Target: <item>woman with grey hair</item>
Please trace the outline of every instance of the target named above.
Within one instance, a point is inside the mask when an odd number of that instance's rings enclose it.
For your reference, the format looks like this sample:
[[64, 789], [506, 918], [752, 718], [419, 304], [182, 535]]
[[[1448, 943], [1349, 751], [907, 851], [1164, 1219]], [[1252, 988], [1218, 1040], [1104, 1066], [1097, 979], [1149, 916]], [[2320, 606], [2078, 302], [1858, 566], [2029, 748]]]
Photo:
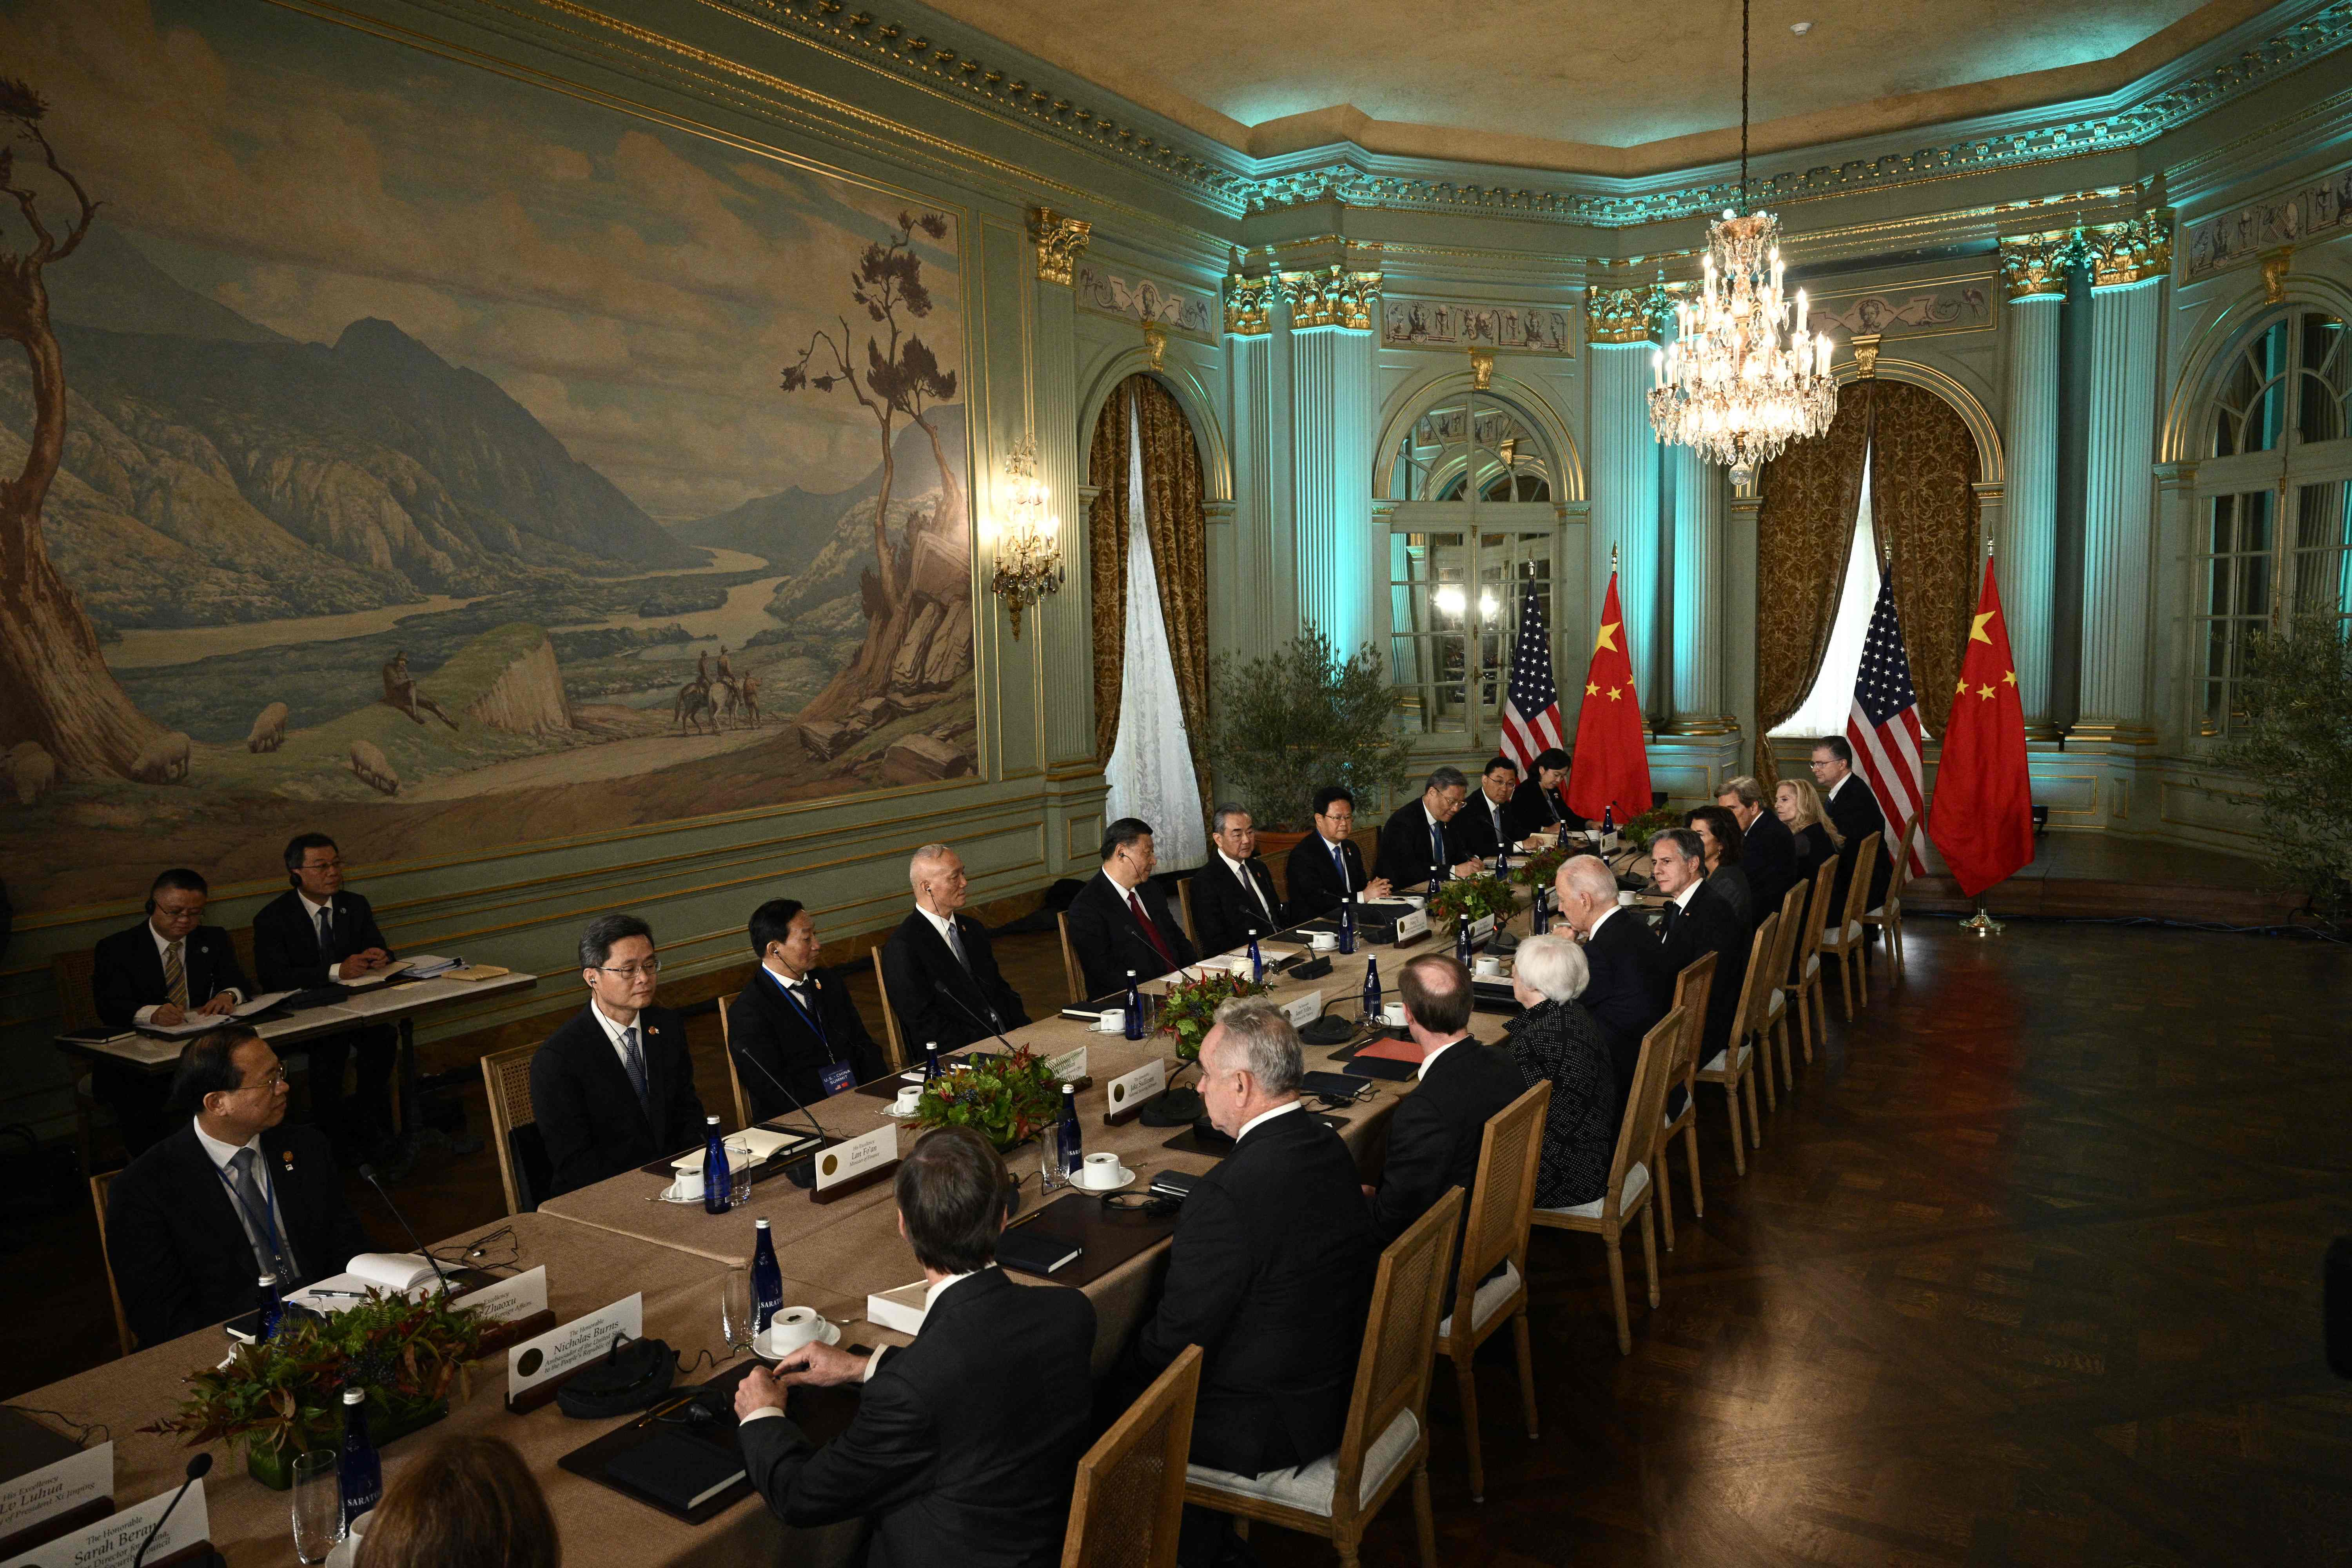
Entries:
[[1616, 1087], [1608, 1047], [1594, 1019], [1576, 1000], [1591, 979], [1582, 948], [1567, 938], [1546, 935], [1522, 941], [1514, 958], [1513, 991], [1525, 1011], [1505, 1026], [1507, 1041], [1528, 1085], [1548, 1079], [1553, 1086], [1544, 1127], [1535, 1200], [1538, 1207], [1565, 1208], [1593, 1202], [1604, 1194], [1618, 1137]]

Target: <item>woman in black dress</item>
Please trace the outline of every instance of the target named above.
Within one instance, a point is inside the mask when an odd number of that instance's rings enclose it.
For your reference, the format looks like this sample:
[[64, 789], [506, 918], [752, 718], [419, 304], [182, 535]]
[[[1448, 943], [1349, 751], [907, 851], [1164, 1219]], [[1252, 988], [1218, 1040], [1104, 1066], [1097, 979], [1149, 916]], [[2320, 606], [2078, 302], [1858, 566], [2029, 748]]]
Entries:
[[[1774, 796], [1776, 815], [1791, 829], [1800, 877], [1808, 887], [1812, 887], [1822, 867], [1833, 859], [1843, 848], [1843, 836], [1828, 817], [1816, 787], [1808, 780], [1784, 779], [1778, 783]], [[1828, 911], [1809, 910], [1807, 917], [1818, 924], [1826, 924]]]
[[1514, 956], [1513, 991], [1526, 1011], [1505, 1026], [1507, 1043], [1529, 1087], [1546, 1079], [1553, 1085], [1543, 1130], [1535, 1200], [1539, 1208], [1569, 1208], [1595, 1202], [1604, 1194], [1619, 1134], [1616, 1087], [1607, 1046], [1593, 1017], [1573, 1000], [1589, 984], [1589, 967], [1580, 947], [1564, 937], [1544, 936], [1523, 940]]

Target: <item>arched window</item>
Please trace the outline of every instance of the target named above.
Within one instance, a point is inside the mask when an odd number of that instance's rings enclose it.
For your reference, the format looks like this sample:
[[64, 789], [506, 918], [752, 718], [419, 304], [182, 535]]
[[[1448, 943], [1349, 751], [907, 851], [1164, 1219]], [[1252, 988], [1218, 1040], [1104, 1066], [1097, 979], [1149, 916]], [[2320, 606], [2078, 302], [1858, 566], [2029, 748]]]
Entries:
[[2352, 617], [2352, 349], [2344, 320], [2320, 309], [2294, 306], [2257, 324], [2219, 371], [2205, 411], [2198, 485], [2200, 584], [2193, 655], [2200, 694], [2199, 731], [2207, 737], [2223, 735], [2242, 717], [2245, 649], [2254, 631], [2286, 628], [2306, 614]]
[[1529, 584], [1556, 637], [1559, 619], [1551, 601], [1559, 534], [1559, 460], [1536, 417], [1507, 395], [1456, 387], [1438, 397], [1408, 424], [1388, 458], [1390, 507], [1383, 510], [1390, 578], [1385, 602], [1391, 679], [1403, 698], [1402, 723], [1412, 734], [1444, 734], [1470, 748], [1489, 745], [1499, 732], [1499, 708]]

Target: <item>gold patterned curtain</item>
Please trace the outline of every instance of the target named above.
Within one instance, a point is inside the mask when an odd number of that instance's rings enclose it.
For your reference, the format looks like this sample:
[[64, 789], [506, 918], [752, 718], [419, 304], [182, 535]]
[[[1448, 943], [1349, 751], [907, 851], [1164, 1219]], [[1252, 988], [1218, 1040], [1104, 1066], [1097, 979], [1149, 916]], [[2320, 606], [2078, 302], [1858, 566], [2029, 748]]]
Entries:
[[1932, 735], [1942, 736], [1949, 713], [1979, 583], [1978, 447], [1963, 418], [1948, 402], [1924, 387], [1889, 381], [1876, 387], [1871, 494], [1874, 524], [1892, 584], [1924, 725]]
[[1756, 673], [1759, 727], [1755, 741], [1755, 774], [1769, 795], [1777, 777], [1768, 736], [1797, 710], [1816, 679], [1827, 649], [1851, 552], [1869, 435], [1869, 383], [1841, 388], [1838, 414], [1823, 437], [1793, 444], [1759, 471]]
[[1208, 657], [1205, 572], [1204, 479], [1192, 430], [1177, 399], [1150, 376], [1139, 373], [1120, 383], [1097, 419], [1089, 458], [1089, 483], [1097, 489], [1089, 511], [1090, 574], [1094, 606], [1094, 681], [1098, 758], [1108, 761], [1117, 737], [1124, 668], [1130, 405], [1136, 416], [1141, 447], [1145, 517], [1179, 697], [1202, 798], [1210, 799], [1204, 749]]

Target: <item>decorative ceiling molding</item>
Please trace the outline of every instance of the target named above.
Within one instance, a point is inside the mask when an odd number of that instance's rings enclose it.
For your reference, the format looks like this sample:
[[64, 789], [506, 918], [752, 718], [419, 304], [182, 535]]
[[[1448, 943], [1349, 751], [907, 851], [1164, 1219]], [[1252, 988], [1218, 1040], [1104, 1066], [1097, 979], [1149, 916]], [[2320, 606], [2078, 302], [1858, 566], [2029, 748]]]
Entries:
[[[1378, 157], [1346, 145], [1320, 148], [1287, 159], [1252, 159], [1142, 111], [1112, 114], [1079, 100], [1089, 89], [1076, 79], [1034, 63], [1007, 69], [862, 9], [846, 16], [842, 0], [705, 0], [877, 71], [971, 103], [977, 110], [1065, 142], [1131, 163], [1232, 217], [1327, 202], [1350, 206], [1529, 218], [1613, 229], [1708, 215], [1738, 197], [1736, 172], [1728, 164], [1639, 181], [1493, 168], [1483, 172], [1429, 161]], [[1962, 122], [1946, 129], [1955, 140], [1906, 152], [1863, 154], [1883, 138], [1764, 160], [1769, 169], [1750, 183], [1758, 203], [1778, 206], [2105, 153], [2129, 150], [2210, 112], [2352, 40], [2352, 0], [2335, 0], [2249, 41], [2245, 28], [2232, 32], [2107, 98]], [[1772, 163], [1850, 150], [1857, 154], [1833, 163], [1768, 172]]]

